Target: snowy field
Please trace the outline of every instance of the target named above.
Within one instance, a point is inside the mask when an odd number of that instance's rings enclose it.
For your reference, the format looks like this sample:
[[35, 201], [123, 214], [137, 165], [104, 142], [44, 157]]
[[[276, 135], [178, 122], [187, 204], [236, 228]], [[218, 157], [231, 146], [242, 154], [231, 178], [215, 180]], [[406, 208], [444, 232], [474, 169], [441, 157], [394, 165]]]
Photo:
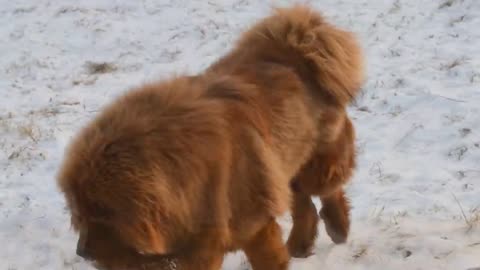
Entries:
[[[358, 34], [367, 56], [368, 78], [362, 95], [350, 109], [358, 134], [359, 166], [348, 191], [353, 206], [351, 237], [346, 245], [333, 245], [321, 225], [314, 256], [307, 259], [293, 259], [291, 269], [324, 270], [446, 269], [467, 270], [480, 269], [480, 0], [319, 0], [310, 2], [333, 22]], [[271, 2], [287, 6], [289, 1], [231, 0], [220, 1], [158, 0], [129, 1], [99, 0], [76, 1], [72, 0], [0, 0], [0, 270], [19, 270], [94, 269], [75, 256], [76, 237], [71, 230], [63, 198], [56, 187], [55, 177], [65, 146], [76, 131], [97, 113], [100, 107], [131, 87], [149, 81], [165, 78], [175, 73], [196, 73], [229, 50], [240, 31], [269, 12]], [[242, 253], [227, 255], [223, 270], [249, 270]], [[280, 219], [287, 235], [290, 226], [290, 217]]]

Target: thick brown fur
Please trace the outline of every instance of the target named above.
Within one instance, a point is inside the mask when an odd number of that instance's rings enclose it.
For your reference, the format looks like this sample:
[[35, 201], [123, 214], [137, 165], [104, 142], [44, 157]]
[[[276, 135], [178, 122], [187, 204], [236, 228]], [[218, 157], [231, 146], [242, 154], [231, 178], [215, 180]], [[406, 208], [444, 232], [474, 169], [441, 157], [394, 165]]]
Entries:
[[[232, 51], [198, 76], [172, 78], [168, 81], [147, 85], [131, 91], [108, 106], [76, 136], [67, 153], [58, 178], [59, 186], [64, 193], [71, 211], [73, 228], [79, 233], [78, 253], [94, 260], [101, 267], [109, 269], [168, 269], [169, 259], [175, 259], [176, 269], [219, 269], [225, 252], [244, 249], [254, 270], [288, 269], [289, 255], [307, 256], [315, 238], [318, 218], [310, 196], [319, 195], [323, 203], [321, 214], [327, 226], [327, 231], [335, 242], [344, 242], [348, 232], [348, 206], [342, 188], [351, 175], [355, 164], [354, 130], [344, 108], [354, 98], [362, 83], [363, 73], [361, 52], [353, 36], [329, 24], [318, 14], [307, 7], [296, 6], [288, 9], [280, 9], [245, 33]], [[282, 242], [280, 228], [274, 219], [292, 206], [294, 225], [287, 247]]]

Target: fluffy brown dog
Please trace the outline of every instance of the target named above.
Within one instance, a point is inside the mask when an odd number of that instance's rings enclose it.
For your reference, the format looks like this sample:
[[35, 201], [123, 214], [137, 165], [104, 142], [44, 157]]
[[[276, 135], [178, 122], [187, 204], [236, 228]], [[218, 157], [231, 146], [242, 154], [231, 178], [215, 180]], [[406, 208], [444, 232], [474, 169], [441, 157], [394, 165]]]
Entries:
[[175, 269], [220, 269], [224, 253], [235, 250], [244, 250], [254, 270], [288, 269], [289, 253], [281, 238], [281, 231], [274, 218], [286, 212], [293, 202], [294, 227], [287, 244], [292, 256], [307, 256], [316, 234], [317, 214], [309, 196], [319, 195], [323, 203], [321, 214], [326, 224], [327, 231], [335, 242], [345, 242], [349, 228], [348, 209], [342, 188], [354, 169], [354, 129], [344, 109], [360, 88], [363, 78], [361, 53], [352, 35], [330, 25], [318, 14], [306, 7], [297, 6], [289, 9], [280, 9], [245, 33], [232, 51], [199, 76], [173, 78], [169, 81], [144, 86], [128, 93], [109, 106], [77, 136], [70, 147], [59, 175], [59, 184], [66, 197], [71, 213], [73, 226], [80, 235], [77, 250], [78, 255], [92, 259], [101, 267], [109, 269], [168, 269], [168, 257], [176, 260]]

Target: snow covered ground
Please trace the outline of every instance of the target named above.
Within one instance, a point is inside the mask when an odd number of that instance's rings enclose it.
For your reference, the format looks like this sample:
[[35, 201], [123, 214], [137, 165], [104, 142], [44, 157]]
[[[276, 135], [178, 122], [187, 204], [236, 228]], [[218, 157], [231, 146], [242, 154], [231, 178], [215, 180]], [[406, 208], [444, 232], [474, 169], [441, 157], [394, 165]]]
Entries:
[[[352, 233], [347, 245], [332, 245], [321, 226], [314, 256], [307, 259], [294, 259], [291, 268], [309, 270], [379, 269], [480, 269], [480, 0], [320, 0], [311, 2], [333, 22], [357, 33], [366, 52], [368, 64], [368, 79], [362, 95], [350, 110], [356, 124], [358, 136], [359, 166], [348, 192], [352, 202]], [[131, 1], [99, 0], [74, 1], [28, 0], [0, 1], [0, 269], [16, 270], [93, 269], [74, 255], [75, 237], [71, 231], [63, 198], [57, 189], [54, 178], [65, 147], [71, 136], [107, 102], [130, 87], [178, 73], [194, 73], [204, 68], [228, 50], [240, 31], [269, 12], [271, 3], [288, 5], [290, 1], [227, 0], [223, 1], [155, 0]], [[223, 269], [234, 270], [249, 269], [242, 253], [226, 257]], [[290, 224], [289, 216], [280, 220], [287, 234]]]

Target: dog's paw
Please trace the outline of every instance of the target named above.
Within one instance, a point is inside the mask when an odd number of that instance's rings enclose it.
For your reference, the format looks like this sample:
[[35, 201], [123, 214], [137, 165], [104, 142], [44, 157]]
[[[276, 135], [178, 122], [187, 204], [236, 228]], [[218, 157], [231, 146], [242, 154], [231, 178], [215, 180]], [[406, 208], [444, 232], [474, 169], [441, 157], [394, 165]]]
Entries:
[[306, 258], [314, 254], [312, 251], [313, 242], [312, 244], [311, 241], [305, 241], [289, 239], [287, 243], [288, 250], [291, 257], [298, 258]]
[[344, 222], [340, 222], [337, 217], [333, 218], [326, 215], [325, 212], [321, 211], [320, 213], [320, 217], [321, 217], [325, 224], [325, 228], [327, 233], [331, 239], [335, 244], [342, 244], [346, 242], [348, 237], [349, 226], [345, 226]]

